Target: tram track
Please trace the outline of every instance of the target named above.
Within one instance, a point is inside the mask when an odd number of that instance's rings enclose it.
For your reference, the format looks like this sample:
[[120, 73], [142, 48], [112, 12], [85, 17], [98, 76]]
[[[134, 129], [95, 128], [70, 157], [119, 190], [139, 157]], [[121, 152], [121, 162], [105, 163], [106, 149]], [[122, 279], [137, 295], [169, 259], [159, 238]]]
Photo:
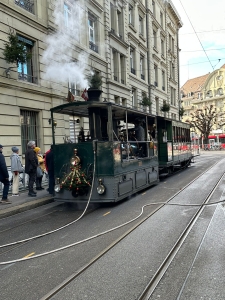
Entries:
[[225, 171], [218, 180], [217, 182], [205, 198], [203, 202], [200, 206], [196, 213], [193, 216], [189, 223], [181, 234], [177, 241], [172, 248], [169, 253], [151, 279], [143, 292], [138, 299], [139, 300], [145, 300], [150, 299], [151, 296], [160, 282], [162, 278], [165, 274], [169, 266], [175, 257], [185, 240], [189, 233], [192, 229], [205, 207], [205, 204], [207, 204], [211, 198], [211, 197], [224, 177], [225, 173]]
[[[195, 178], [161, 205], [159, 202], [159, 206], [152, 211], [142, 219], [114, 241], [107, 247], [97, 255], [90, 261], [76, 272], [70, 276], [44, 296], [40, 300], [44, 300], [51, 299], [55, 295], [66, 287], [71, 282], [77, 278], [96, 262], [110, 250], [119, 243], [127, 236], [136, 229], [143, 223], [156, 213], [182, 192], [203, 175], [219, 163], [222, 160], [220, 160], [214, 164], [209, 168]], [[139, 300], [145, 299], [146, 296], [150, 289], [153, 291], [156, 287], [155, 283], [157, 283], [162, 277], [174, 257], [188, 234], [199, 216], [204, 208], [204, 206], [210, 198], [212, 194], [218, 186], [224, 175], [224, 172], [216, 184], [211, 190], [206, 198], [202, 204], [199, 204], [200, 207], [191, 220], [188, 225], [183, 232], [173, 248], [171, 250], [166, 258], [149, 283], [140, 297]]]

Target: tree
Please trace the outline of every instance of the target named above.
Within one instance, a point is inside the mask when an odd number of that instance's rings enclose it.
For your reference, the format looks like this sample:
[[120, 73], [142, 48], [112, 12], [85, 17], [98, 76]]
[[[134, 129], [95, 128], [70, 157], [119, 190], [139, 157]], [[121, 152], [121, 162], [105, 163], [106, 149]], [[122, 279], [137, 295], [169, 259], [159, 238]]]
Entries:
[[31, 53], [27, 51], [26, 44], [18, 40], [18, 36], [17, 35], [10, 32], [8, 38], [8, 43], [7, 41], [4, 45], [5, 47], [3, 50], [3, 56], [7, 63], [16, 63], [18, 67], [19, 63], [26, 63], [31, 57]]
[[225, 112], [217, 112], [213, 105], [209, 105], [197, 110], [192, 113], [191, 114], [191, 121], [189, 118], [186, 122], [190, 124], [194, 129], [200, 131], [201, 135], [203, 138], [203, 142], [204, 144], [208, 143], [208, 137], [214, 125], [216, 125], [219, 127], [225, 125], [225, 122], [223, 117], [225, 114]]
[[185, 111], [183, 106], [181, 106], [179, 110], [179, 113], [180, 117], [183, 117]]

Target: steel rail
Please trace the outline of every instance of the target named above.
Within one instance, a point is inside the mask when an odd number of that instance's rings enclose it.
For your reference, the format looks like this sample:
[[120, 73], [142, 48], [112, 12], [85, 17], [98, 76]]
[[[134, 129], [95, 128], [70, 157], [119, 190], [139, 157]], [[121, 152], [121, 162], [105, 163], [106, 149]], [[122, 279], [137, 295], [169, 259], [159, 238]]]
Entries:
[[195, 224], [202, 212], [205, 208], [205, 204], [208, 203], [216, 189], [223, 179], [225, 174], [225, 172], [224, 172], [213, 187], [212, 188], [201, 204], [199, 204], [200, 207], [189, 222], [185, 229], [183, 231], [171, 250], [149, 282], [143, 292], [139, 297], [138, 300], [146, 300], [150, 298], [153, 293], [155, 289], [166, 272], [169, 266], [183, 244], [189, 233]]
[[[200, 174], [190, 182], [177, 192], [164, 203], [163, 204], [159, 204], [159, 206], [146, 216], [143, 219], [128, 230], [118, 238], [114, 241], [107, 247], [103, 250], [85, 265], [76, 272], [71, 275], [67, 278], [60, 284], [50, 291], [39, 300], [46, 300], [50, 299], [60, 291], [65, 288], [68, 284], [78, 277], [86, 270], [90, 267], [96, 262], [104, 255], [116, 245], [120, 242], [133, 231], [136, 229], [143, 223], [162, 208], [166, 205], [178, 195], [182, 192], [198, 179], [207, 172], [219, 163], [222, 159], [221, 159], [214, 164], [202, 173]], [[145, 289], [147, 293], [148, 287], [149, 285]], [[198, 205], [202, 206], [205, 204], [200, 204]], [[160, 269], [162, 268], [163, 264], [159, 268]], [[170, 252], [172, 255], [172, 250]], [[139, 300], [143, 299], [145, 298], [139, 298], [141, 299]], [[158, 275], [158, 273], [159, 269], [157, 272]]]

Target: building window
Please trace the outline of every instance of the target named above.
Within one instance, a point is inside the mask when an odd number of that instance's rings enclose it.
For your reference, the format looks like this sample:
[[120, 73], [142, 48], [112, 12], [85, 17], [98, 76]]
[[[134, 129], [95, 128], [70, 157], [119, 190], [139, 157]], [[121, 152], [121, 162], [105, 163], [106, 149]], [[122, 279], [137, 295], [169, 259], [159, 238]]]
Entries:
[[98, 46], [96, 44], [96, 38], [97, 32], [96, 33], [97, 28], [96, 30], [97, 25], [96, 27], [97, 20], [96, 18], [89, 14], [88, 18], [88, 22], [89, 38], [89, 48], [94, 51], [98, 53]]
[[134, 50], [132, 47], [130, 50], [130, 63], [131, 73], [136, 74], [136, 72], [134, 66]]
[[80, 89], [79, 85], [76, 83], [77, 82], [70, 79], [68, 85], [69, 91], [75, 96], [79, 96], [81, 95], [80, 90]]
[[172, 87], [170, 87], [170, 91], [171, 105], [176, 106], [176, 89], [175, 89]]
[[173, 79], [174, 81], [175, 77], [175, 66], [173, 62], [171, 60], [170, 63], [170, 75], [171, 79]]
[[70, 23], [72, 18], [71, 15], [72, 15], [71, 12], [71, 8], [68, 4], [64, 3], [64, 23], [65, 27], [69, 28], [70, 27]]
[[160, 24], [163, 28], [163, 14], [164, 13], [160, 12]]
[[217, 94], [218, 96], [223, 95], [223, 90], [224, 89], [220, 88], [217, 90], [216, 96]]
[[175, 120], [176, 120], [176, 114], [172, 113], [171, 114], [171, 118]]
[[119, 55], [117, 51], [115, 50], [113, 50], [113, 79], [116, 81], [120, 80], [119, 79], [119, 68], [118, 55]]
[[165, 43], [163, 39], [161, 39], [161, 54], [164, 58], [165, 52]]
[[117, 19], [118, 33], [121, 40], [123, 37], [123, 28], [124, 26], [123, 21], [124, 23], [123, 13], [117, 10]]
[[37, 146], [40, 146], [39, 142], [38, 129], [38, 112], [31, 111], [25, 110], [21, 110], [20, 113], [21, 133], [22, 155], [23, 154], [25, 154], [27, 147], [27, 143], [30, 141], [35, 141]]
[[165, 91], [165, 72], [166, 71], [162, 70], [162, 90]]
[[134, 27], [134, 19], [133, 15], [134, 11], [133, 13], [133, 8], [130, 4], [129, 9], [129, 24], [133, 25]]
[[131, 104], [133, 108], [137, 108], [137, 104], [136, 93], [136, 89], [132, 88], [131, 95], [131, 101], [132, 103]]
[[110, 10], [111, 24], [111, 31], [115, 31], [115, 16], [114, 18], [115, 12], [114, 6], [111, 2], [110, 4]]
[[139, 16], [139, 34], [143, 36], [143, 18]]
[[169, 51], [172, 51], [172, 37], [169, 33]]
[[206, 98], [213, 97], [213, 95], [212, 90], [209, 90], [206, 94]]
[[[32, 83], [37, 83], [37, 77], [34, 77], [34, 70], [33, 59], [32, 57], [24, 63], [19, 63], [17, 69], [18, 75], [18, 79], [24, 81], [26, 81]], [[18, 40], [24, 43], [24, 48], [25, 46], [26, 51], [32, 54], [34, 46], [34, 43], [31, 41], [23, 37], [19, 36], [18, 35]]]
[[160, 111], [159, 108], [159, 99], [157, 96], [155, 99], [156, 115], [159, 115]]
[[114, 96], [114, 98], [115, 104], [121, 105], [120, 104], [120, 97], [116, 96]]
[[172, 53], [174, 53], [175, 49], [175, 42], [173, 38], [172, 39]]
[[126, 72], [126, 63], [125, 56], [121, 55], [120, 54], [120, 58], [121, 74], [121, 83], [124, 84], [125, 84]]
[[174, 53], [175, 47], [175, 42], [172, 36], [169, 34], [169, 50], [173, 53]]
[[155, 18], [156, 16], [156, 12], [155, 1], [152, 1], [153, 14]]
[[15, 4], [28, 11], [29, 12], [34, 14], [34, 1], [28, 0], [15, 0]]
[[157, 86], [158, 86], [158, 66], [156, 65], [154, 65], [154, 85]]
[[140, 69], [141, 79], [145, 80], [144, 69], [144, 57], [142, 56], [140, 56]]
[[157, 33], [154, 29], [153, 31], [153, 46], [156, 50], [157, 48]]

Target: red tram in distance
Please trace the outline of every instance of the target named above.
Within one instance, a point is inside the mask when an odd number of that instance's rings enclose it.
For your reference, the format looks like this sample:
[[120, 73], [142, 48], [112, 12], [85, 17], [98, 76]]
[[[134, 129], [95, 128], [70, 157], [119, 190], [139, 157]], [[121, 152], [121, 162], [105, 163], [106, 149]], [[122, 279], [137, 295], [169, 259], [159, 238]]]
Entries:
[[218, 145], [219, 145], [221, 149], [225, 149], [225, 134], [221, 134], [217, 135], [210, 135], [208, 136], [209, 144], [207, 146], [209, 149], [211, 146]]

